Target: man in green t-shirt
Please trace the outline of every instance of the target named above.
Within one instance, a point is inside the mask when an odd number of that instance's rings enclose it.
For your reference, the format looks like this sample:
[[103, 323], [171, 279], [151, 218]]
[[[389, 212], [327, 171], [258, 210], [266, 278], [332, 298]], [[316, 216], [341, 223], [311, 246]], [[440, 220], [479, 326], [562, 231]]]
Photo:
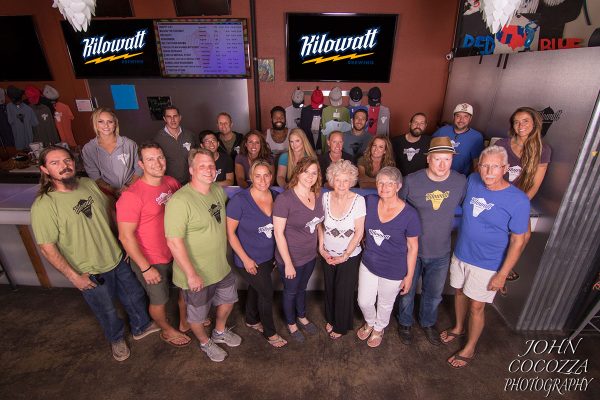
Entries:
[[130, 351], [124, 337], [124, 324], [118, 315], [112, 299], [118, 297], [128, 314], [133, 338], [138, 340], [161, 329], [148, 316], [145, 293], [129, 266], [123, 259], [123, 254], [111, 230], [107, 198], [99, 189], [95, 182], [88, 178], [76, 178], [74, 159], [69, 150], [51, 145], [40, 153], [40, 189], [31, 209], [32, 226], [37, 242], [44, 257], [76, 287], [80, 290], [102, 327], [105, 335], [111, 344], [113, 358], [121, 362], [129, 357]]
[[[173, 271], [173, 282], [182, 289], [187, 308], [187, 318], [193, 332], [200, 342], [201, 348], [211, 360], [216, 362], [223, 361], [228, 354], [215, 343], [223, 343], [231, 347], [240, 346], [241, 338], [226, 327], [226, 321], [238, 299], [235, 284], [235, 278], [228, 263], [226, 256], [227, 245], [225, 205], [227, 197], [223, 189], [215, 183], [216, 169], [213, 153], [205, 149], [192, 149], [189, 154], [189, 160], [191, 178], [190, 182], [175, 193], [167, 204], [165, 214], [165, 233], [168, 245], [174, 258]], [[202, 326], [212, 305], [216, 307], [216, 324], [210, 339]]]

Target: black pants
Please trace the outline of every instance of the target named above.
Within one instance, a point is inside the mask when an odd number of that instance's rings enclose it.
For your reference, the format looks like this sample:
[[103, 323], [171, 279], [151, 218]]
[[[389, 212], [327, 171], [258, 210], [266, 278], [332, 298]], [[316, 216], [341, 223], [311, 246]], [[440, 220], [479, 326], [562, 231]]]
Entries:
[[359, 255], [351, 257], [344, 263], [332, 266], [322, 261], [325, 289], [325, 310], [327, 322], [332, 325], [334, 333], [344, 334], [353, 329], [353, 317], [355, 292], [358, 276], [358, 271], [361, 258]]
[[264, 332], [263, 334], [267, 339], [276, 334], [273, 316], [273, 298], [274, 292], [271, 274], [274, 268], [273, 259], [264, 263], [258, 265], [257, 271], [256, 275], [249, 274], [244, 268], [240, 268], [240, 273], [249, 285], [248, 290], [246, 303], [245, 318], [246, 323], [254, 325], [260, 322], [263, 326]]

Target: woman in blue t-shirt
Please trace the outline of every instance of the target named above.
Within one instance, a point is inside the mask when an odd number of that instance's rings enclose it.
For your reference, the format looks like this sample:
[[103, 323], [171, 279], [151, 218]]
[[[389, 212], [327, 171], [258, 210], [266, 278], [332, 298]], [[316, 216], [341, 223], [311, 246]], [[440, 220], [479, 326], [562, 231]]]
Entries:
[[242, 276], [249, 284], [246, 304], [245, 321], [247, 326], [262, 333], [273, 347], [282, 347], [288, 343], [276, 333], [273, 317], [273, 288], [271, 274], [274, 267], [274, 256], [275, 244], [273, 234], [272, 212], [276, 192], [270, 190], [272, 175], [270, 165], [267, 161], [259, 159], [250, 166], [249, 172], [252, 182], [252, 186], [245, 190], [241, 191], [228, 202], [227, 209], [227, 226], [228, 240], [234, 252], [234, 261]]
[[381, 343], [385, 328], [388, 324], [396, 297], [399, 292], [403, 295], [409, 292], [413, 278], [418, 250], [418, 237], [421, 233], [420, 221], [417, 211], [398, 197], [398, 193], [402, 185], [402, 175], [396, 167], [383, 167], [376, 176], [377, 195], [366, 196], [365, 247], [359, 271], [358, 302], [366, 322], [356, 333], [360, 340], [368, 339], [367, 344], [371, 347], [378, 347]]

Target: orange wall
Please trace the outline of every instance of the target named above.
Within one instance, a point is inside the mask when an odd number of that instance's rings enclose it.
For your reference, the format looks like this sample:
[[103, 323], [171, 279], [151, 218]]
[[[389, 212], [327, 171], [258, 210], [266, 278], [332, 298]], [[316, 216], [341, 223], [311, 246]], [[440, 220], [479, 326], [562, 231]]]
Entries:
[[[448, 74], [447, 69], [448, 64], [444, 57], [451, 47], [458, 0], [439, 0], [404, 2], [396, 0], [355, 0], [325, 2], [321, 0], [296, 0], [279, 2], [263, 0], [256, 0], [258, 58], [273, 58], [275, 62], [275, 83], [260, 83], [260, 99], [263, 129], [270, 126], [269, 110], [275, 105], [289, 106], [291, 94], [298, 84], [303, 90], [311, 90], [318, 85], [324, 90], [333, 88], [336, 83], [294, 82], [285, 82], [285, 12], [346, 12], [369, 13], [395, 13], [399, 14], [393, 63], [390, 82], [378, 84], [382, 91], [382, 103], [391, 109], [391, 134], [405, 133], [408, 120], [413, 113], [419, 111], [425, 112], [430, 118], [429, 132], [433, 130], [435, 121], [440, 119]], [[54, 78], [53, 82], [0, 82], [3, 88], [11, 84], [23, 88], [30, 84], [40, 87], [47, 83], [58, 89], [61, 94], [61, 100], [71, 107], [76, 117], [73, 126], [75, 137], [82, 144], [94, 136], [89, 121], [89, 113], [77, 113], [74, 100], [78, 98], [90, 98], [87, 80], [75, 79], [60, 25], [62, 17], [56, 9], [51, 9], [51, 0], [29, 0], [16, 2], [3, 1], [0, 10], [0, 15], [33, 15], [38, 28], [38, 33]], [[131, 0], [136, 18], [175, 18], [174, 2], [165, 0]], [[250, 8], [248, 0], [232, 0], [232, 17], [247, 18], [250, 26]], [[248, 80], [248, 97], [251, 126], [256, 126], [253, 80]], [[338, 85], [346, 91], [356, 85], [366, 89], [376, 84], [347, 82]]]

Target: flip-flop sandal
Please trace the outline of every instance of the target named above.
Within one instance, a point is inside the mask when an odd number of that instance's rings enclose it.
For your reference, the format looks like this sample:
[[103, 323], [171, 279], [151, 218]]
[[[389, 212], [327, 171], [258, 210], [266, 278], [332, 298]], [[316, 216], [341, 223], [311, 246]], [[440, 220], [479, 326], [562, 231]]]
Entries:
[[506, 286], [505, 286], [501, 288], [497, 291], [499, 292], [501, 296], [506, 297], [507, 295], [507, 290]]
[[[459, 334], [453, 333], [450, 329], [450, 328], [445, 330], [440, 333], [440, 341], [444, 344], [449, 344], [456, 340], [457, 339], [465, 335], [465, 333], [463, 332]], [[447, 340], [443, 340], [445, 339], [441, 337], [444, 332], [446, 333], [446, 339], [450, 338], [452, 339]]]
[[384, 333], [384, 329], [380, 332], [378, 332], [374, 330], [367, 341], [368, 346], [373, 348], [377, 347], [381, 344]]
[[469, 365], [475, 358], [475, 352], [472, 357], [468, 357], [460, 356], [457, 351], [452, 357], [454, 357], [454, 361], [456, 360], [464, 362], [464, 364], [456, 366], [451, 363], [453, 362], [447, 361], [447, 362], [449, 366], [455, 369], [458, 369], [463, 368]]
[[262, 323], [258, 322], [260, 323], [254, 324], [245, 323], [245, 325], [249, 328], [253, 329], [261, 333], [264, 333], [264, 329], [262, 325]]
[[[184, 334], [175, 336], [170, 338], [167, 338], [161, 331], [160, 335], [160, 339], [169, 344], [175, 347], [183, 347], [187, 346], [191, 343], [192, 339], [188, 336]], [[180, 339], [184, 339], [182, 338], [187, 338], [187, 341], [183, 343], [177, 343], [176, 340]]]
[[305, 341], [305, 337], [304, 336], [300, 331], [301, 330], [297, 330], [293, 332], [289, 332], [291, 337], [297, 342], [303, 342]]
[[333, 330], [329, 332], [329, 336], [332, 340], [336, 340], [341, 338], [344, 335], [334, 332]]
[[[287, 346], [287, 341], [280, 336], [278, 334], [277, 337], [274, 339], [267, 339], [269, 344], [274, 347], [276, 348], [280, 348], [285, 346], [286, 344]], [[279, 347], [278, 344], [281, 344]]]
[[369, 338], [374, 328], [365, 323], [357, 332], [357, 336], [359, 339], [363, 341]]
[[510, 272], [506, 278], [506, 281], [512, 282], [518, 280], [520, 276], [516, 271], [510, 271]]
[[318, 333], [318, 330], [316, 326], [311, 322], [306, 323], [308, 324], [304, 324], [298, 320], [298, 326], [307, 333], [311, 335], [314, 334]]

